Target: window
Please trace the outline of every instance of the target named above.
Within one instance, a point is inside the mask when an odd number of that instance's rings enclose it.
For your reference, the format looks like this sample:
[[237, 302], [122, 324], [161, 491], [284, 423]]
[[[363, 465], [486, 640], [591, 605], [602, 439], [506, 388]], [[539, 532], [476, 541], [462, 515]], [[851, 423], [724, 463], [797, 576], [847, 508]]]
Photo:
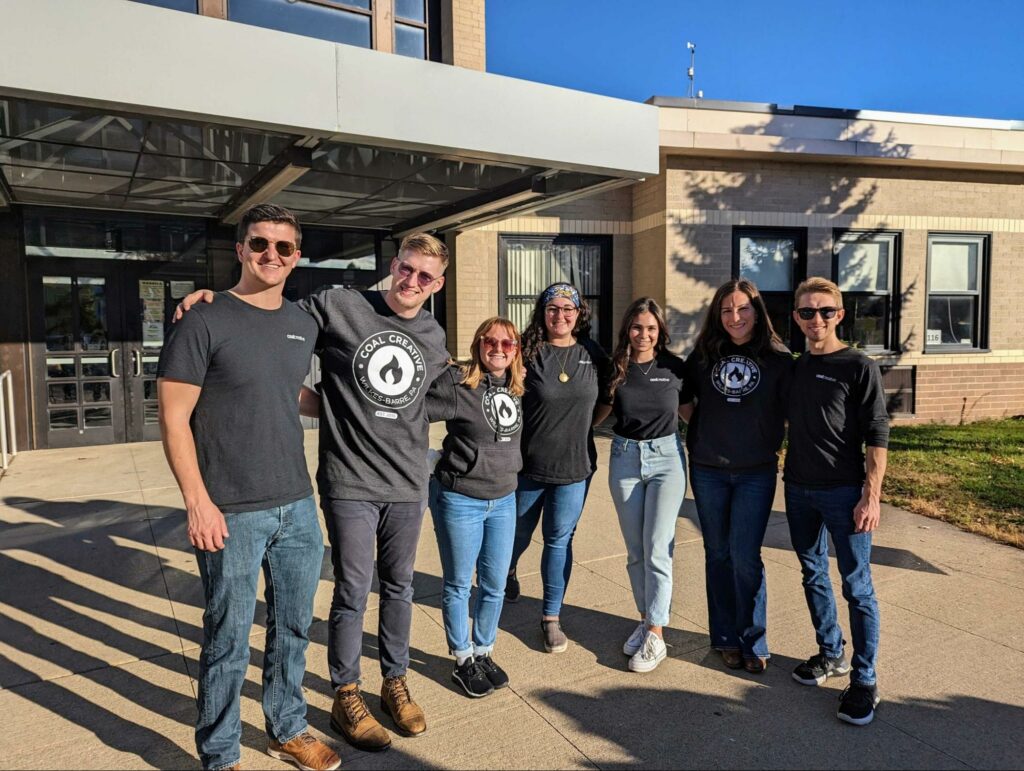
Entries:
[[881, 350], [899, 350], [897, 324], [899, 307], [894, 299], [899, 297], [898, 281], [899, 273], [899, 237], [897, 233], [844, 231], [836, 233], [833, 250], [833, 278], [843, 294], [845, 317], [838, 330], [841, 339], [859, 348]]
[[985, 317], [988, 241], [986, 235], [930, 234], [928, 238], [928, 289], [925, 350], [938, 350], [977, 349], [985, 346]]
[[426, 0], [395, 0], [394, 7], [395, 20], [394, 39], [394, 51], [398, 54], [426, 60], [428, 49], [427, 31], [428, 33]]
[[371, 23], [371, 0], [229, 0], [228, 7], [229, 20], [367, 48], [372, 46]]
[[792, 319], [793, 291], [805, 276], [806, 233], [805, 229], [762, 228], [733, 228], [733, 276], [748, 279], [756, 285], [764, 300], [775, 331], [787, 346], [794, 350], [803, 350], [803, 337]]
[[587, 301], [591, 311], [591, 337], [608, 350], [611, 346], [612, 324], [610, 319], [611, 239], [606, 237], [561, 236], [501, 236], [499, 244], [499, 312], [511, 320], [522, 331], [529, 325], [535, 302], [540, 293], [550, 284], [563, 281], [573, 284]]
[[151, 5], [168, 9], [193, 13], [197, 13], [197, 0], [134, 0], [143, 4]]

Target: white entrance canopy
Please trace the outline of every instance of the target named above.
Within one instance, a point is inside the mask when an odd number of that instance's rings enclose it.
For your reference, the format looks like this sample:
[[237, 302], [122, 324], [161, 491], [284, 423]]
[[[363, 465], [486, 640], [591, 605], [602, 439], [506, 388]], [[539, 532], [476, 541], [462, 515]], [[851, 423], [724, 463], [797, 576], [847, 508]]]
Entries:
[[658, 109], [654, 107], [121, 0], [4, 0], [0, 30], [0, 201], [197, 214], [231, 222], [251, 201], [272, 199], [298, 211], [304, 222], [384, 230], [396, 236], [411, 229], [444, 229], [471, 225], [658, 173]]

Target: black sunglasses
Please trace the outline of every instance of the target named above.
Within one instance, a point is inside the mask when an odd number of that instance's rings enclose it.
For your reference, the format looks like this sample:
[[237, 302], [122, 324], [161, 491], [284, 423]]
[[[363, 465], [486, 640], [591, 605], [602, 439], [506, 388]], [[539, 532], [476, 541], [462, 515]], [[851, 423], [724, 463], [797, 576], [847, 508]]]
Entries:
[[[258, 236], [253, 236], [248, 239], [247, 243], [250, 249], [255, 253], [262, 253], [267, 251], [271, 244], [267, 238]], [[274, 244], [277, 254], [286, 258], [291, 256], [297, 251], [297, 246], [294, 242], [284, 241], [276, 241]]]
[[823, 320], [830, 320], [835, 317], [839, 309], [835, 307], [823, 307], [819, 308], [803, 307], [797, 309], [797, 313], [802, 320], [812, 320], [819, 312]]

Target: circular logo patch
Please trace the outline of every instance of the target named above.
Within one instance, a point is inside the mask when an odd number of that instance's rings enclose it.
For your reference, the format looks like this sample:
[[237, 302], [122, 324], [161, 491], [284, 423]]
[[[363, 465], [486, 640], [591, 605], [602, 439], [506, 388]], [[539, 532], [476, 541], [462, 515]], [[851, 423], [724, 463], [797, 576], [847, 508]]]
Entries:
[[711, 375], [711, 379], [715, 389], [727, 397], [741, 397], [749, 394], [755, 390], [760, 380], [760, 372], [756, 362], [744, 356], [732, 355], [719, 360], [713, 369]]
[[423, 356], [412, 339], [400, 332], [388, 331], [370, 336], [360, 344], [353, 361], [353, 370], [356, 382], [362, 394], [375, 405], [392, 409], [402, 409], [415, 401], [423, 387], [425, 372]]
[[485, 392], [482, 402], [483, 413], [491, 429], [497, 433], [504, 436], [512, 435], [520, 430], [522, 423], [522, 414], [520, 400], [514, 396], [504, 387], [492, 387]]

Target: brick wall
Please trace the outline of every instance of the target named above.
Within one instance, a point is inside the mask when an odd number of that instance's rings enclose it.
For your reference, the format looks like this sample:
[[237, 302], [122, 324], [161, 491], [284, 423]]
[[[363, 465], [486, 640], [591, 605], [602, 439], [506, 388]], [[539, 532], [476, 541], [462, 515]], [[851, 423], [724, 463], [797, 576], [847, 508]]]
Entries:
[[449, 64], [482, 71], [486, 69], [485, 0], [442, 0], [442, 18], [443, 62]]
[[948, 422], [971, 421], [988, 418], [1001, 418], [1024, 414], [1024, 363], [1010, 364], [980, 364], [918, 367], [916, 393], [917, 407], [914, 419], [901, 419], [900, 423], [937, 421]]

